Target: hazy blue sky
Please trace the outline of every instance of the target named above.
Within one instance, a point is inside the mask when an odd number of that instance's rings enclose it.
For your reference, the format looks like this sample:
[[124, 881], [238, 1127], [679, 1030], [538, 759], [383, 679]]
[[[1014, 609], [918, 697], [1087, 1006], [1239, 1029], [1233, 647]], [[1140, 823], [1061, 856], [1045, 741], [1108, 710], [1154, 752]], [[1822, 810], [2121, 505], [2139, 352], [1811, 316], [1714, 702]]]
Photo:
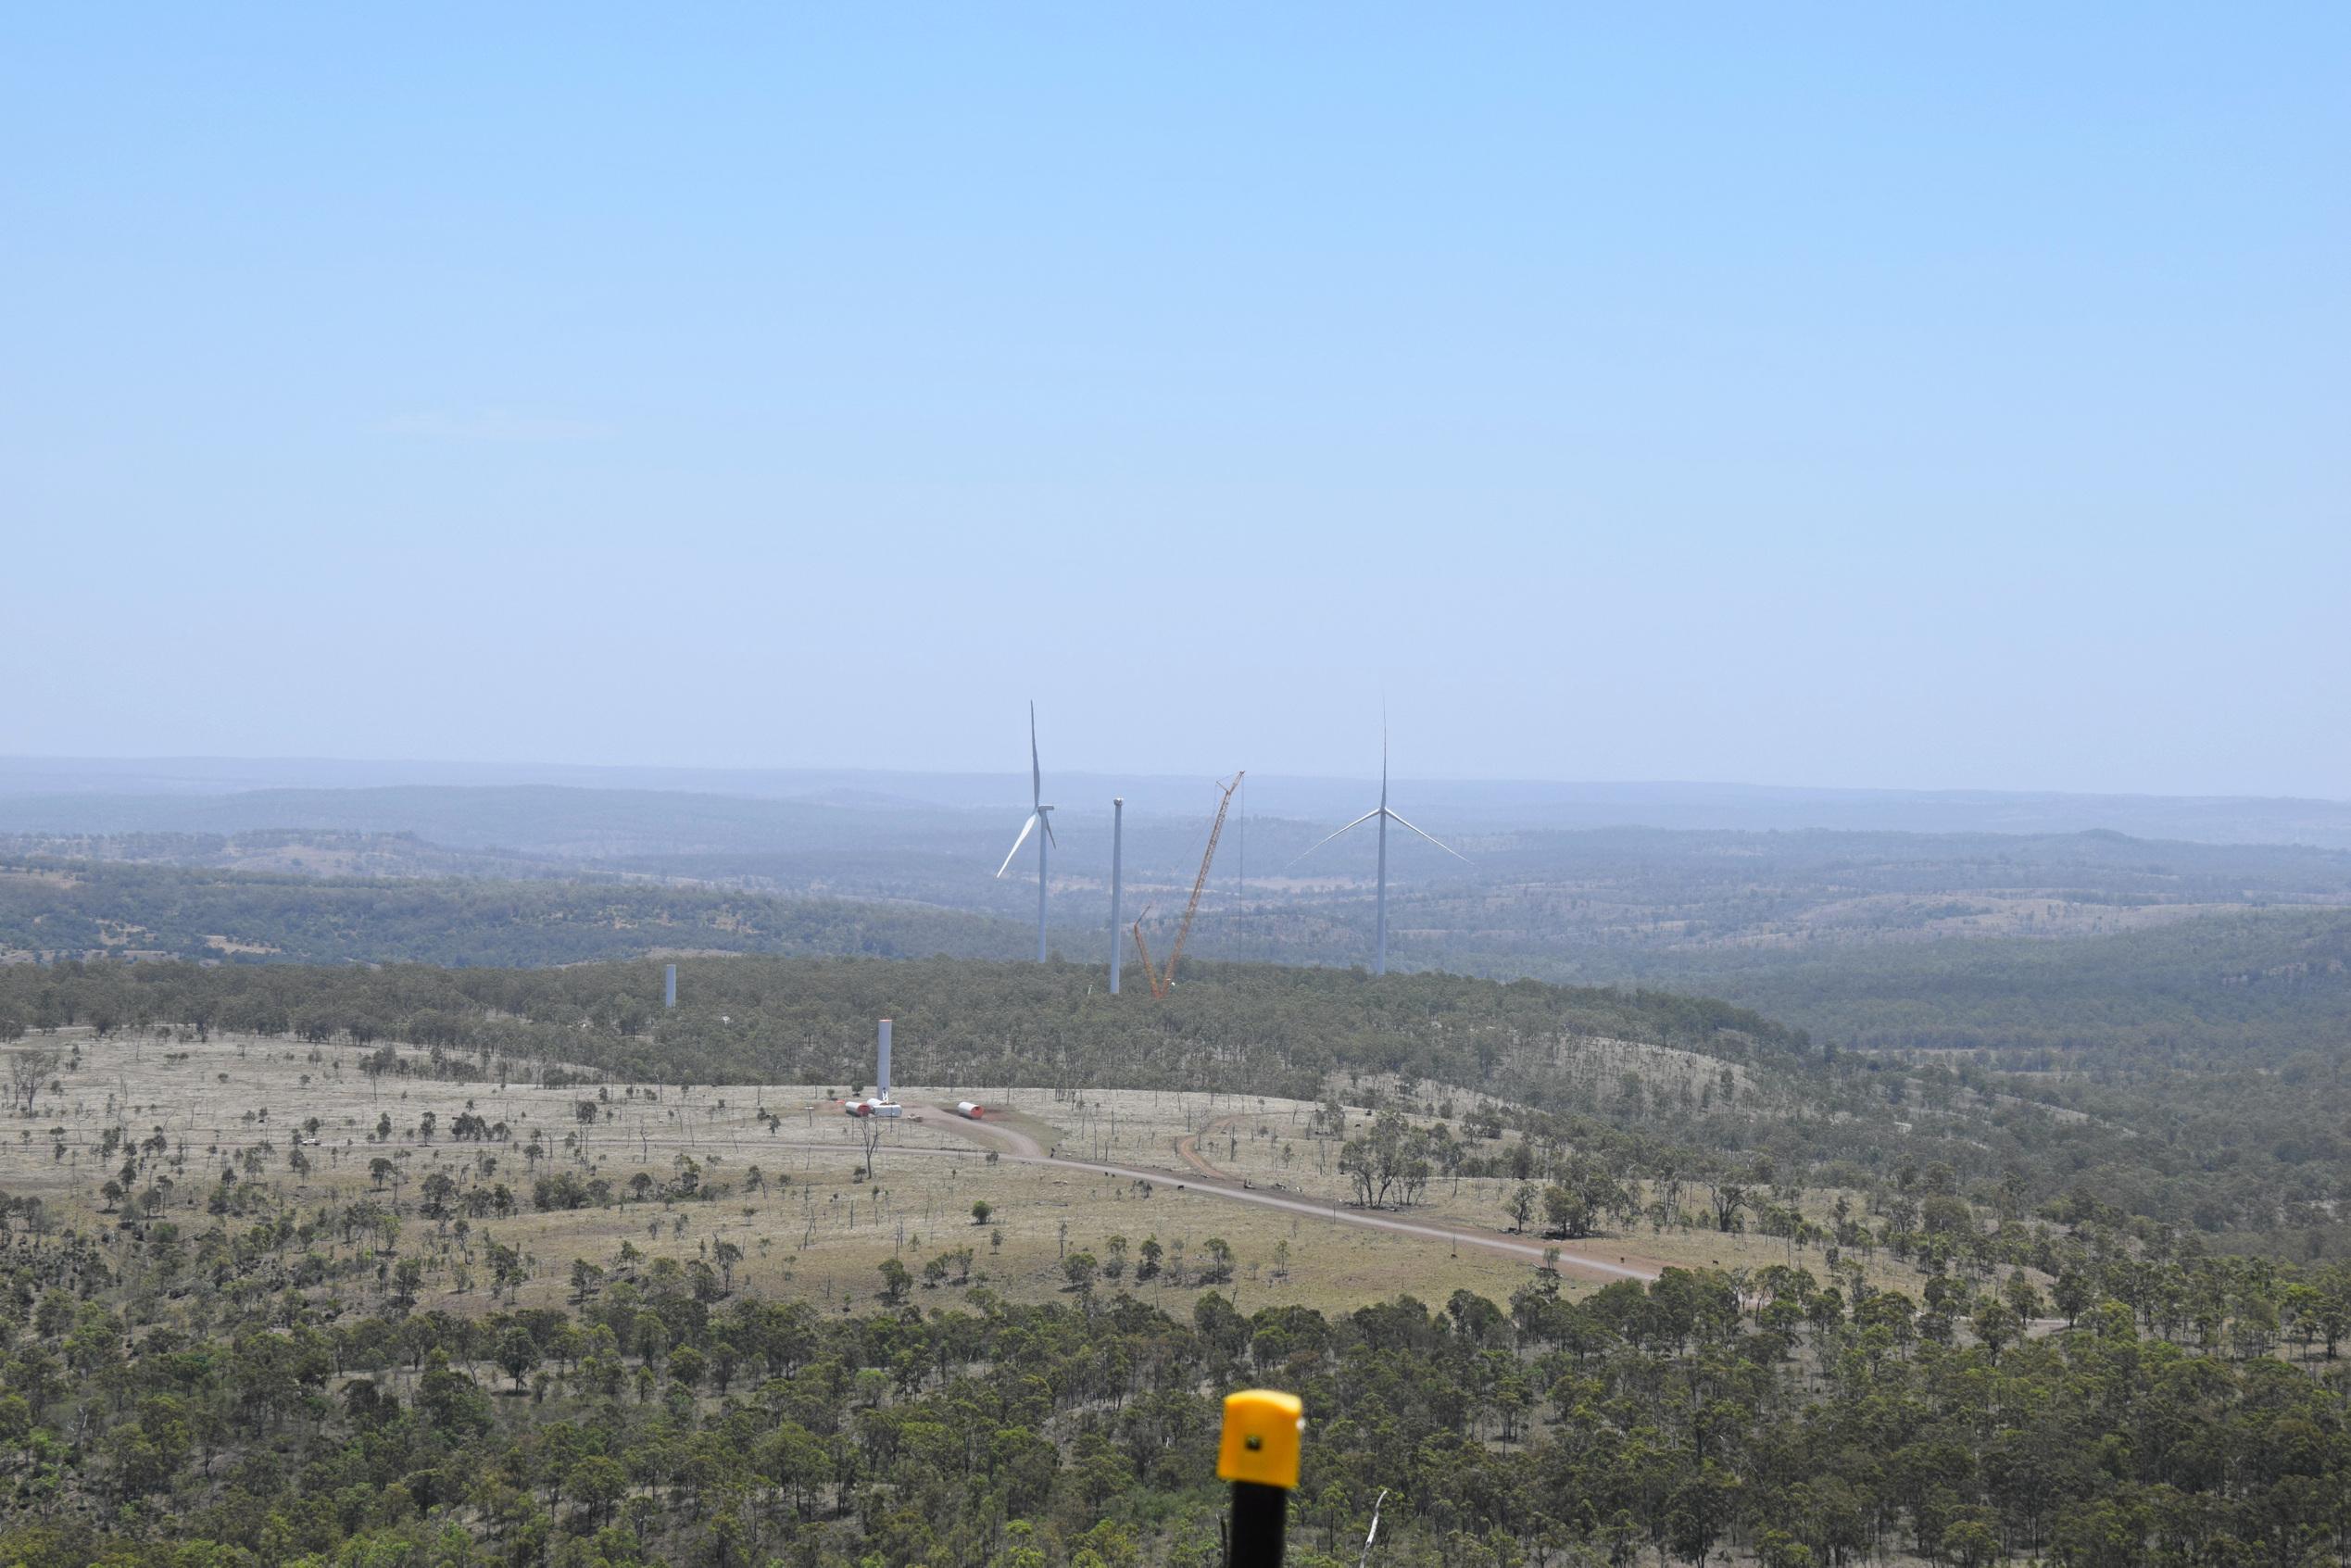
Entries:
[[1039, 699], [1050, 767], [1368, 771], [1384, 687], [1412, 773], [2351, 794], [2351, 6], [2296, 6], [1230, 7], [16, 6], [0, 29], [0, 752], [287, 754], [732, 764], [1010, 767], [1023, 760], [1023, 701]]

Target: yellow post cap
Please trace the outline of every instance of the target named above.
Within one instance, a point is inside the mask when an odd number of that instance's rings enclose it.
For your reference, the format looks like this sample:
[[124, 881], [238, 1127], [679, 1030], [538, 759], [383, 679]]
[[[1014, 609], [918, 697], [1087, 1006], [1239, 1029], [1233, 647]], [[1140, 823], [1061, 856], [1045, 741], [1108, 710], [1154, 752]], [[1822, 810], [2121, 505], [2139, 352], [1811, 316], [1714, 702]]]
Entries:
[[1233, 1393], [1225, 1399], [1222, 1436], [1216, 1473], [1220, 1479], [1296, 1489], [1299, 1480], [1303, 1414], [1302, 1401], [1295, 1395], [1274, 1390], [1252, 1389]]

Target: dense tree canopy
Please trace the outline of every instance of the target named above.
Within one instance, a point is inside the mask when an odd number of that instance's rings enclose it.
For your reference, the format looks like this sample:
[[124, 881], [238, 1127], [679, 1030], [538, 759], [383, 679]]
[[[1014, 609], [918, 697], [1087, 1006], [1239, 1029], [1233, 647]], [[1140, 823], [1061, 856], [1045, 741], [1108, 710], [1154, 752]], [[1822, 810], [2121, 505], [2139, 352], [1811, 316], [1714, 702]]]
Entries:
[[[1181, 1321], [1124, 1297], [1023, 1308], [974, 1289], [963, 1306], [880, 1305], [850, 1318], [727, 1296], [671, 1265], [597, 1272], [577, 1310], [360, 1317], [302, 1293], [228, 1298], [210, 1320], [155, 1321], [154, 1271], [228, 1282], [254, 1264], [242, 1244], [217, 1233], [123, 1253], [56, 1236], [15, 1254], [0, 1298], [0, 1455], [15, 1480], [0, 1559], [35, 1568], [107, 1564], [476, 1563], [1213, 1563], [1215, 1399], [1231, 1386], [1265, 1383], [1300, 1392], [1313, 1418], [1293, 1537], [1301, 1565], [1351, 1562], [1376, 1497], [1388, 1492], [1382, 1562], [1625, 1562], [1635, 1550], [1686, 1563], [1734, 1546], [1771, 1563], [1840, 1563], [1904, 1549], [1949, 1564], [2031, 1556], [2074, 1568], [2331, 1562], [2351, 1545], [2351, 1384], [2336, 1361], [2295, 1367], [2243, 1340], [2198, 1349], [2143, 1333], [2132, 1309], [2087, 1285], [2075, 1329], [2018, 1344], [1994, 1328], [1966, 1348], [1905, 1298], [1856, 1295], [1792, 1269], [1748, 1282], [1683, 1271], [1572, 1300], [1540, 1273], [1506, 1304], [1458, 1292], [1439, 1311], [1404, 1298], [1335, 1318], [1293, 1306], [1244, 1313], [1212, 1290]], [[2340, 1271], [2307, 1284], [2244, 1281], [2234, 1312], [2302, 1292], [2289, 1318], [2351, 1312], [2351, 1282]], [[1988, 1297], [1974, 1312], [1991, 1329], [2003, 1307]]]

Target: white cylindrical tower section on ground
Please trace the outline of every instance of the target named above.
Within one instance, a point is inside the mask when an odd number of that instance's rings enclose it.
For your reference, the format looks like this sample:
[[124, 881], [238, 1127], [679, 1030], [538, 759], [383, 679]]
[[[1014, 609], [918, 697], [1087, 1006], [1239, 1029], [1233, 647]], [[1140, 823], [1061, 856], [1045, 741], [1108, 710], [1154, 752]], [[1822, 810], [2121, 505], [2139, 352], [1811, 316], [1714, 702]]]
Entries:
[[878, 1030], [876, 1098], [886, 1100], [891, 1094], [891, 1020], [886, 1018], [879, 1021]]
[[965, 1100], [958, 1102], [956, 1109], [958, 1114], [967, 1119], [979, 1120], [984, 1118], [984, 1109], [978, 1102]]

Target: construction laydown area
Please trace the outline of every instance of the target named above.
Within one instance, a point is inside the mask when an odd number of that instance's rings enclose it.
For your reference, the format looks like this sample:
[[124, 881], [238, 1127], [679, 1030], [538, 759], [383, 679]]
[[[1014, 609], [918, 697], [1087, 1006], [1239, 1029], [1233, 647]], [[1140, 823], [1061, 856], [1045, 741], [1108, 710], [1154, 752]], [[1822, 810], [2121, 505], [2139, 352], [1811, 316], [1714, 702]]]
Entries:
[[[1296, 1100], [1123, 1090], [1068, 1095], [1016, 1085], [899, 1086], [899, 1117], [845, 1116], [836, 1085], [652, 1085], [581, 1081], [534, 1085], [437, 1079], [421, 1052], [307, 1046], [283, 1038], [99, 1038], [69, 1029], [40, 1039], [51, 1070], [19, 1092], [17, 1136], [0, 1142], [0, 1190], [40, 1202], [15, 1225], [81, 1233], [115, 1247], [130, 1233], [175, 1235], [198, 1277], [231, 1294], [297, 1288], [357, 1310], [421, 1306], [460, 1313], [562, 1301], [643, 1269], [706, 1271], [717, 1288], [857, 1309], [881, 1298], [944, 1301], [978, 1287], [1016, 1298], [1221, 1290], [1247, 1311], [1280, 1302], [1339, 1311], [1404, 1292], [1438, 1301], [1463, 1287], [1502, 1300], [1540, 1267], [1556, 1267], [1570, 1290], [1653, 1276], [1663, 1266], [1757, 1268], [1792, 1260], [1785, 1241], [1648, 1227], [1568, 1244], [1510, 1231], [1508, 1181], [1438, 1178], [1409, 1207], [1359, 1208], [1339, 1163], [1343, 1139], [1366, 1119]], [[1905, 1268], [1886, 1262], [1885, 1284], [1917, 1283]]]

